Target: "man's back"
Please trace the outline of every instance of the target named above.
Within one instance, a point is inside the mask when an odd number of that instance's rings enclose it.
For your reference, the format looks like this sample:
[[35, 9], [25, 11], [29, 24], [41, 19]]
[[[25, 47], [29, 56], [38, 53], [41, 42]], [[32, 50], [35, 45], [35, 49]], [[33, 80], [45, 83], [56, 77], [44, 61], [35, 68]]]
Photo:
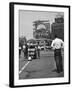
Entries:
[[53, 47], [55, 49], [60, 49], [63, 45], [63, 41], [61, 39], [57, 38], [55, 38], [52, 42], [51, 47]]

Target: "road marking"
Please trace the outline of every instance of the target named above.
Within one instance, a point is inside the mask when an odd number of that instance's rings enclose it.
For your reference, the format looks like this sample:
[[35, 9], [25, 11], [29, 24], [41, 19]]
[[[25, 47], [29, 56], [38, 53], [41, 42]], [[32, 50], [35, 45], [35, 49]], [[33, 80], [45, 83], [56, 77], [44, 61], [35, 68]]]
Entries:
[[19, 72], [19, 74], [23, 71], [30, 62], [29, 60], [21, 69]]

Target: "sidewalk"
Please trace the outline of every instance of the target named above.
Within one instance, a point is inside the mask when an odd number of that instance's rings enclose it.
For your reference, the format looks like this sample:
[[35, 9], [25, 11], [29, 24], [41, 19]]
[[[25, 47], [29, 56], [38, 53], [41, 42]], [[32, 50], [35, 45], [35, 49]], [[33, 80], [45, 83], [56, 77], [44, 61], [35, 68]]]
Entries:
[[[46, 51], [40, 51], [40, 55], [43, 56], [54, 56], [54, 51], [50, 50]], [[62, 55], [64, 55], [64, 52], [62, 50]]]

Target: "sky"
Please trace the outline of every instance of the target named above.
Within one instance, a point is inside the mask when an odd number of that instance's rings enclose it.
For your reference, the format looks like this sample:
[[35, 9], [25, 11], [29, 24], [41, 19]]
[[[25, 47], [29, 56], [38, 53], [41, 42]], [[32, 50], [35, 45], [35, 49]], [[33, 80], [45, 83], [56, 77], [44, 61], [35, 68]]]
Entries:
[[33, 38], [33, 22], [36, 20], [49, 20], [51, 24], [52, 23], [54, 22], [54, 17], [55, 19], [56, 15], [60, 14], [63, 15], [63, 12], [54, 12], [46, 11], [48, 12], [44, 11], [32, 11], [24, 10], [20, 10], [19, 13], [19, 36], [22, 37], [20, 36], [24, 36], [28, 39], [26, 40]]

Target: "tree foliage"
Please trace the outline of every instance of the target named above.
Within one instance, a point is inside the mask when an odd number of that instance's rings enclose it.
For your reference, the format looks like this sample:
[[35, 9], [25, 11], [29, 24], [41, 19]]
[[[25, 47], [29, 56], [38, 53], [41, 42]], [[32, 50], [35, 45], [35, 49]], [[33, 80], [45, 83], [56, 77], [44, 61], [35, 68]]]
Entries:
[[19, 38], [19, 45], [21, 45], [21, 46], [25, 44], [27, 41], [27, 40], [25, 36], [23, 36]]

